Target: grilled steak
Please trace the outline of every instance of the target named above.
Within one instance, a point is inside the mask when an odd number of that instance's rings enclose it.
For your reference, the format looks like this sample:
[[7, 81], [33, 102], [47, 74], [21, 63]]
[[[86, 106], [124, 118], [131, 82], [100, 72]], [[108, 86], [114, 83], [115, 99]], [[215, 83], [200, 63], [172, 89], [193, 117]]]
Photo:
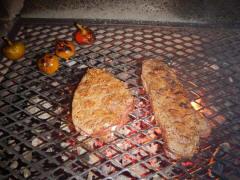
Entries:
[[95, 136], [100, 136], [104, 138], [108, 135], [114, 130], [120, 127], [124, 124], [128, 122], [128, 113], [132, 110], [133, 106], [133, 98], [129, 90], [125, 87], [123, 82], [115, 78], [109, 73], [104, 70], [98, 69], [89, 69], [85, 75], [82, 79], [75, 91], [73, 100], [72, 105], [72, 119], [74, 124], [77, 131], [82, 131], [88, 135]]
[[154, 114], [154, 115], [162, 130], [163, 138], [165, 142], [164, 148], [168, 156], [174, 159], [177, 159], [185, 157], [187, 158], [192, 157], [197, 150], [200, 136], [207, 136], [210, 134], [211, 130], [210, 126], [207, 120], [199, 115], [199, 113], [194, 110], [190, 103], [190, 101], [187, 97], [187, 93], [183, 86], [172, 69], [162, 62], [152, 59], [143, 61], [142, 67], [142, 72], [141, 79], [142, 77], [143, 86], [147, 93], [150, 99]]

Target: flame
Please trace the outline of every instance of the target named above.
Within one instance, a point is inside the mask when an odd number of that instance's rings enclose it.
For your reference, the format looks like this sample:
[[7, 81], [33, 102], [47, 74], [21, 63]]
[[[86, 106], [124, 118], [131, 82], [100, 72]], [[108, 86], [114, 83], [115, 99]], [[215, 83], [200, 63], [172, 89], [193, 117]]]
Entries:
[[202, 108], [202, 105], [200, 105], [202, 102], [202, 98], [201, 100], [200, 98], [196, 100], [191, 102], [192, 107], [196, 110], [198, 110]]
[[214, 163], [215, 162], [214, 158], [219, 151], [220, 149], [220, 147], [217, 147], [213, 153], [213, 157], [210, 158], [208, 165], [210, 165]]
[[[216, 114], [217, 110], [216, 107], [212, 106], [211, 105], [211, 109], [209, 108], [203, 107], [205, 106], [205, 102], [200, 98], [199, 99], [195, 99], [197, 100], [191, 102], [192, 107], [197, 111], [199, 112], [201, 116], [210, 117], [216, 116], [214, 118], [217, 123], [222, 124], [226, 121], [226, 118], [222, 115], [218, 115]], [[215, 127], [216, 125], [217, 124], [213, 121], [209, 121], [212, 127]], [[213, 111], [215, 110], [216, 112]]]

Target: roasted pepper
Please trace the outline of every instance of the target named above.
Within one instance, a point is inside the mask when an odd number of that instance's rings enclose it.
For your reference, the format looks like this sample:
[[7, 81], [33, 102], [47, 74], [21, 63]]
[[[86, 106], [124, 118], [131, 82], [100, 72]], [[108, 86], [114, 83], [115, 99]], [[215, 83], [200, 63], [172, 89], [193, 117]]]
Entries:
[[7, 45], [3, 48], [3, 55], [7, 58], [12, 60], [16, 60], [20, 58], [24, 55], [25, 51], [25, 47], [23, 43], [19, 42], [13, 42], [7, 37], [3, 37], [3, 39], [9, 44]]
[[51, 74], [55, 73], [58, 70], [59, 66], [59, 61], [57, 56], [52, 54], [46, 54], [41, 58], [39, 59], [37, 63], [40, 70], [41, 71], [45, 73], [50, 75]]
[[85, 28], [81, 25], [80, 24], [76, 24], [76, 25], [78, 29], [74, 34], [74, 37], [77, 43], [81, 45], [88, 45], [92, 44], [95, 40], [95, 36], [93, 31], [91, 29]]
[[74, 55], [75, 53], [75, 48], [74, 44], [70, 41], [59, 41], [57, 42], [56, 51], [56, 55], [62, 58], [67, 59]]

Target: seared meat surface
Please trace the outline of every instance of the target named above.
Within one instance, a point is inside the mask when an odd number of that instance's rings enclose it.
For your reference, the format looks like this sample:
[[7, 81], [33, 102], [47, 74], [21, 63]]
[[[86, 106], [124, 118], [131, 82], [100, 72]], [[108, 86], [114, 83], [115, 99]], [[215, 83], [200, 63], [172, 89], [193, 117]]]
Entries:
[[187, 92], [184, 88], [182, 84], [178, 79], [175, 73], [164, 63], [154, 59], [149, 59], [142, 62], [142, 72], [141, 79], [142, 77], [143, 86], [147, 93], [150, 99], [154, 114], [154, 115], [162, 130], [163, 138], [165, 142], [164, 148], [168, 156], [174, 159], [184, 158], [182, 157], [188, 158], [192, 157], [198, 148], [199, 140], [200, 136], [208, 136], [211, 132], [210, 126], [205, 118], [201, 117], [199, 113], [193, 109], [187, 96]]
[[132, 110], [133, 106], [133, 98], [129, 90], [125, 87], [123, 82], [113, 77], [110, 73], [100, 69], [89, 69], [82, 79], [75, 91], [73, 100], [72, 105], [72, 119], [74, 124], [77, 131], [81, 131], [88, 135], [95, 136], [100, 136], [106, 138], [107, 135], [114, 130], [120, 127], [124, 124], [128, 122], [128, 113]]

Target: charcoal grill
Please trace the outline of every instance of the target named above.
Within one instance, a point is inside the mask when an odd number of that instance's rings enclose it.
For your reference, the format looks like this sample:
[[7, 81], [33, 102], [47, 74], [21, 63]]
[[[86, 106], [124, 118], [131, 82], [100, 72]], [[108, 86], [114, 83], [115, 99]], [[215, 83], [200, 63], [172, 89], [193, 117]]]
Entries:
[[[1, 58], [0, 70], [1, 74], [0, 101], [0, 179], [175, 179], [240, 179], [240, 173], [240, 121], [240, 33], [239, 29], [219, 27], [215, 28], [190, 25], [178, 25], [136, 22], [131, 22], [80, 20], [51, 20], [21, 19], [16, 25], [10, 35], [14, 39], [25, 43], [27, 50], [24, 57], [16, 61]], [[192, 159], [183, 159], [179, 161], [174, 161], [166, 157], [162, 149], [163, 141], [160, 130], [154, 123], [154, 119], [148, 98], [143, 91], [140, 79], [141, 68], [141, 61], [145, 58], [156, 58], [165, 62], [176, 69], [179, 77], [189, 91], [189, 95], [196, 110], [208, 118], [214, 129], [210, 137], [201, 139], [200, 150]], [[104, 143], [97, 138], [93, 138], [79, 134], [74, 130], [71, 120], [71, 104], [73, 92], [86, 69], [91, 67], [104, 68], [118, 78], [126, 82], [135, 98], [135, 109], [130, 115], [131, 121], [113, 135], [112, 139], [108, 142]], [[72, 40], [72, 35], [75, 30], [74, 22], [78, 22], [92, 29], [96, 35], [96, 42], [92, 45], [82, 46], [76, 45], [76, 54], [67, 61], [60, 59], [60, 69], [53, 75], [46, 75], [39, 71], [36, 65], [37, 58], [46, 53], [54, 53], [57, 39]]]

